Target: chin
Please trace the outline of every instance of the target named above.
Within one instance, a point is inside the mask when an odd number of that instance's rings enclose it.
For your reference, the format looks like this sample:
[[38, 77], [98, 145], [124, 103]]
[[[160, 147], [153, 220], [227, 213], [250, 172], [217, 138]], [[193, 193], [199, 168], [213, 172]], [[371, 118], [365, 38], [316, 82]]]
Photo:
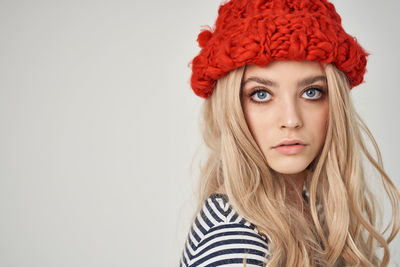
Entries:
[[302, 168], [285, 168], [279, 169], [281, 168], [275, 168], [271, 167], [274, 171], [282, 174], [288, 174], [286, 175], [292, 174], [290, 175], [294, 174], [298, 174], [302, 172], [306, 169], [306, 167]]
[[274, 170], [276, 172], [283, 174], [298, 174], [302, 172], [309, 166], [310, 162], [306, 162], [302, 161], [304, 162], [281, 162], [278, 164], [273, 164], [275, 163], [269, 164], [271, 163], [268, 164], [270, 168]]

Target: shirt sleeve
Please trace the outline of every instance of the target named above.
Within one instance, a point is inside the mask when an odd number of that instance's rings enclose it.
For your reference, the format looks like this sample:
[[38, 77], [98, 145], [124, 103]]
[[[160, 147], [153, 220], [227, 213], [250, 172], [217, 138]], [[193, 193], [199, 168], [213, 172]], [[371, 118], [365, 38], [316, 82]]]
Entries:
[[189, 236], [181, 259], [180, 266], [190, 267], [211, 266], [243, 266], [246, 259], [246, 266], [266, 266], [269, 253], [269, 248], [264, 238], [251, 228], [241, 223], [226, 223], [224, 222], [211, 228], [203, 235], [201, 239], [193, 239]]

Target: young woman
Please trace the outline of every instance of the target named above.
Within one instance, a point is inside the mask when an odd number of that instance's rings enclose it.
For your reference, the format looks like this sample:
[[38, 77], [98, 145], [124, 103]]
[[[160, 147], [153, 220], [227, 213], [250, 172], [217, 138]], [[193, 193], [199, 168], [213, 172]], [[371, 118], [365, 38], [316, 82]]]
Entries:
[[[400, 230], [399, 209], [400, 194], [384, 170], [378, 146], [367, 127], [355, 111], [349, 94], [351, 89], [363, 82], [368, 53], [341, 27], [341, 19], [330, 2], [322, 0], [232, 0], [220, 6], [214, 29], [205, 29], [197, 36], [202, 51], [193, 59], [191, 86], [197, 95], [205, 98], [203, 114], [203, 136], [210, 153], [201, 173], [199, 185], [199, 204], [180, 261], [181, 266], [386, 266], [390, 259], [389, 244]], [[392, 206], [391, 221], [383, 234], [379, 228], [379, 206], [370, 188], [370, 183], [383, 185]], [[363, 134], [373, 143], [378, 160], [374, 159], [366, 145]], [[366, 166], [373, 166], [379, 175], [372, 182]], [[387, 238], [382, 235], [391, 228]]]

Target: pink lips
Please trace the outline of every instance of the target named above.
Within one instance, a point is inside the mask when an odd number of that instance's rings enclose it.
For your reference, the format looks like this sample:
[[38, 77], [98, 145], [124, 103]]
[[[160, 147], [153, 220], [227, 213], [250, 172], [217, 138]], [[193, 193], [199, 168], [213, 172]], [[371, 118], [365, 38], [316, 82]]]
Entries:
[[306, 145], [286, 145], [284, 146], [279, 146], [275, 147], [276, 150], [283, 154], [287, 155], [291, 155], [299, 153], [304, 150], [305, 146]]
[[278, 150], [277, 151], [279, 152], [286, 155], [291, 155], [299, 153], [304, 150], [306, 145], [302, 140], [298, 139], [292, 139], [286, 138], [288, 139], [283, 139], [279, 144], [271, 148]]
[[283, 140], [277, 145], [275, 147], [283, 145], [305, 145], [301, 140], [297, 139], [285, 139]]
[[299, 153], [305, 149], [305, 145], [285, 145], [283, 146], [279, 146], [275, 147], [276, 150], [281, 153], [286, 155], [290, 155]]

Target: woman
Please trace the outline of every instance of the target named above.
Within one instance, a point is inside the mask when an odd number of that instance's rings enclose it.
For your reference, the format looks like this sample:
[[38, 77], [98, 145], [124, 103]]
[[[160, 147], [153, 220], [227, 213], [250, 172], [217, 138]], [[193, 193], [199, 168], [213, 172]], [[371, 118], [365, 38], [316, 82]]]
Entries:
[[[199, 186], [199, 205], [182, 254], [180, 266], [387, 266], [390, 260], [389, 245], [400, 229], [399, 210], [400, 194], [384, 170], [379, 150], [372, 135], [354, 109], [349, 94], [351, 89], [363, 82], [368, 53], [341, 27], [341, 19], [330, 2], [323, 0], [232, 0], [220, 6], [215, 28], [203, 30], [197, 38], [202, 51], [192, 61], [191, 87], [197, 95], [205, 98], [203, 114], [203, 135], [210, 152], [207, 162], [202, 169]], [[374, 194], [370, 191], [365, 167], [370, 164], [377, 170], [379, 175], [373, 183], [383, 183], [393, 209], [389, 235], [386, 239], [378, 228], [377, 215], [379, 209]], [[366, 134], [374, 146], [378, 160], [372, 157], [363, 139], [362, 133]], [[378, 248], [383, 248], [383, 257], [378, 252]]]

